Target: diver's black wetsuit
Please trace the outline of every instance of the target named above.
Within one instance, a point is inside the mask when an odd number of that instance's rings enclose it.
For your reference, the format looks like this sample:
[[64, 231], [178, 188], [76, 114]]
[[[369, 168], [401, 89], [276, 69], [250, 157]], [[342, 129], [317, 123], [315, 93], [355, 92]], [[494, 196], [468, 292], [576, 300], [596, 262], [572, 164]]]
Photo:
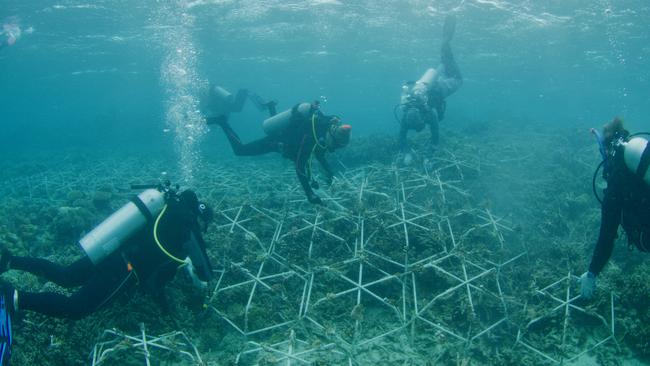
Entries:
[[[295, 163], [295, 171], [303, 189], [309, 198], [314, 194], [310, 184], [311, 172], [308, 168], [309, 162], [312, 152], [323, 168], [328, 178], [331, 179], [333, 175], [331, 167], [325, 158], [325, 149], [319, 146], [324, 146], [327, 133], [331, 125], [328, 117], [324, 116], [317, 110], [312, 110], [309, 114], [316, 113], [313, 128], [311, 117], [306, 118], [297, 112], [298, 104], [292, 108], [292, 115], [290, 124], [285, 130], [276, 135], [269, 135], [244, 145], [226, 120], [218, 123], [224, 131], [232, 147], [234, 153], [239, 156], [250, 156], [261, 155], [272, 152], [278, 152]], [[314, 130], [318, 141], [314, 140]]]
[[[157, 295], [162, 294], [163, 286], [172, 279], [181, 263], [172, 259], [161, 250], [154, 240], [153, 233], [153, 225], [149, 224], [134, 235], [122, 247], [123, 249], [112, 254], [98, 265], [94, 265], [86, 255], [67, 267], [59, 265], [43, 259], [11, 256], [9, 268], [29, 272], [44, 278], [66, 288], [82, 286], [79, 290], [70, 296], [50, 292], [36, 293], [19, 291], [18, 309], [23, 310], [35, 311], [49, 316], [79, 319], [89, 315], [108, 302], [117, 294], [139, 285], [145, 290]], [[168, 202], [168, 209], [161, 218], [158, 227], [158, 238], [166, 250], [177, 258], [185, 258], [189, 255], [193, 261], [203, 260], [209, 271], [198, 275], [202, 280], [207, 281], [211, 268], [205, 252], [205, 245], [201, 237], [196, 218], [184, 202]], [[193, 235], [203, 258], [196, 258], [189, 252], [197, 250], [188, 245]]]
[[604, 195], [601, 211], [601, 221], [599, 237], [593, 255], [589, 269], [594, 275], [598, 275], [609, 260], [612, 253], [615, 239], [617, 235], [619, 224], [624, 228], [630, 245], [634, 245], [641, 250], [650, 251], [650, 188], [646, 186], [641, 178], [627, 168], [623, 159], [623, 151], [619, 150], [614, 157], [609, 158], [604, 174], [607, 184]]
[[[462, 84], [462, 76], [459, 68], [454, 58], [449, 42], [445, 42], [441, 48], [441, 65], [436, 70], [442, 74], [436, 79], [434, 84], [430, 89], [424, 104], [419, 103], [403, 106], [405, 117], [409, 108], [416, 108], [425, 124], [429, 126], [431, 134], [430, 146], [433, 148], [438, 145], [439, 139], [439, 122], [443, 120], [446, 107], [446, 103], [445, 99], [459, 89]], [[410, 129], [415, 129], [407, 124], [403, 117], [400, 124], [399, 140], [400, 152], [406, 153], [410, 151], [407, 139], [407, 134]]]

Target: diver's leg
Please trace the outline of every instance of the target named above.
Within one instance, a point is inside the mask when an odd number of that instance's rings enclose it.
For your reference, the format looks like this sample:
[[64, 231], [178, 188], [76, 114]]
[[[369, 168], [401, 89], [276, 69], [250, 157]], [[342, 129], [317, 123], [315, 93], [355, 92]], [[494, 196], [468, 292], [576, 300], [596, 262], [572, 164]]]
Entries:
[[446, 16], [444, 22], [443, 26], [442, 37], [443, 43], [449, 43], [452, 39], [455, 33], [456, 24], [456, 20], [455, 15], [451, 14]]
[[68, 266], [63, 266], [40, 258], [22, 257], [12, 256], [9, 260], [9, 268], [28, 272], [38, 276], [42, 277], [63, 287], [73, 287], [82, 285], [87, 279], [95, 274], [96, 268], [87, 256], [80, 259]]
[[223, 129], [235, 155], [242, 156], [252, 156], [265, 154], [271, 152], [278, 152], [278, 143], [274, 138], [267, 136], [247, 144], [243, 144], [236, 133], [231, 127], [227, 121], [223, 121], [218, 123]]
[[125, 264], [121, 263], [123, 266], [118, 267], [112, 266], [109, 268], [104, 266], [102, 271], [91, 277], [81, 289], [75, 293], [69, 296], [50, 292], [38, 293], [18, 291], [18, 301], [17, 306], [18, 310], [27, 310], [37, 312], [45, 315], [62, 318], [80, 319], [90, 314], [111, 300], [113, 296], [119, 293], [127, 287], [135, 284], [135, 277], [132, 271], [128, 271]]
[[442, 67], [442, 74], [437, 83], [437, 87], [440, 89], [441, 97], [444, 98], [455, 92], [462, 84], [462, 75], [453, 55], [450, 43], [455, 31], [456, 21], [454, 15], [450, 15], [445, 18], [445, 22], [443, 26], [443, 39], [440, 54]]
[[450, 44], [447, 42], [441, 46], [441, 60], [442, 64], [440, 68], [442, 72], [441, 76], [436, 83], [436, 87], [441, 97], [444, 98], [452, 94], [459, 89], [462, 84], [462, 75], [453, 55]]

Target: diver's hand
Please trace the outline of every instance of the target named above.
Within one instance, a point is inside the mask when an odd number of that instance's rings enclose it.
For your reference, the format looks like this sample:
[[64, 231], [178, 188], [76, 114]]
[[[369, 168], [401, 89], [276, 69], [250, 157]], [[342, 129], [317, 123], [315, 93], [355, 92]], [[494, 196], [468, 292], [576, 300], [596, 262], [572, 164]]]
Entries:
[[205, 281], [200, 280], [196, 270], [190, 259], [185, 267], [186, 270], [188, 274], [191, 279], [193, 284], [196, 288], [200, 289], [205, 290], [209, 284]]
[[323, 202], [320, 197], [319, 197], [315, 194], [312, 192], [311, 192], [307, 194], [307, 198], [309, 202], [313, 204], [317, 204], [322, 205], [323, 203]]
[[319, 183], [315, 180], [312, 180], [310, 183], [311, 187], [316, 190], [318, 190], [320, 187]]
[[583, 274], [580, 278], [581, 290], [581, 297], [587, 299], [591, 299], [593, 296], [597, 287], [597, 280], [596, 275], [589, 271]]

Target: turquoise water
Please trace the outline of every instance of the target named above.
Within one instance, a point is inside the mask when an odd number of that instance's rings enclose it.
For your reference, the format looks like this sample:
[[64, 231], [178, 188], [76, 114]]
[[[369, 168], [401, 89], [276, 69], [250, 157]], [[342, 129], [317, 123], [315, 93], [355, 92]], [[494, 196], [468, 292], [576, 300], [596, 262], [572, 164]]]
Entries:
[[[198, 309], [201, 301], [185, 282], [170, 285], [182, 305], [194, 310], [181, 314], [184, 327], [211, 365], [243, 355], [261, 363], [255, 342], [274, 343], [290, 338], [284, 328], [267, 336], [241, 336], [234, 325], [248, 324], [248, 292], [229, 294], [228, 289], [249, 278], [236, 272], [241, 267], [253, 274], [267, 262], [273, 273], [291, 272], [298, 284], [278, 281], [270, 296], [272, 304], [286, 302], [291, 315], [269, 310], [266, 297], [252, 301], [250, 331], [287, 320], [296, 322], [296, 337], [312, 345], [333, 341], [337, 346], [323, 349], [324, 358], [379, 364], [389, 354], [415, 364], [441, 356], [445, 364], [500, 364], [500, 353], [513, 364], [536, 364], [544, 358], [520, 346], [519, 331], [526, 333], [521, 339], [564, 361], [609, 335], [610, 289], [629, 295], [616, 298], [617, 336], [646, 325], [633, 309], [643, 307], [650, 291], [622, 275], [621, 267], [645, 274], [649, 269], [618, 245], [594, 311], [605, 318], [579, 318], [567, 337], [572, 348], [564, 348], [564, 333], [546, 331], [565, 318], [528, 326], [565, 295], [565, 287], [554, 288], [553, 299], [531, 296], [532, 290], [584, 272], [596, 238], [599, 210], [591, 196], [590, 178], [599, 156], [587, 130], [620, 115], [631, 131], [647, 130], [650, 107], [650, 31], [650, 2], [637, 0], [543, 1], [463, 0], [345, 1], [341, 0], [49, 1], [0, 0], [0, 93], [0, 149], [3, 214], [0, 218], [1, 240], [10, 240], [14, 250], [64, 261], [81, 254], [75, 246], [60, 243], [52, 235], [56, 225], [42, 224], [66, 209], [90, 206], [95, 190], [112, 189], [111, 207], [124, 203], [126, 182], [150, 182], [166, 172], [172, 180], [192, 185], [217, 208], [217, 220], [207, 235], [210, 255], [225, 275], [219, 295], [207, 302], [208, 315]], [[221, 131], [208, 131], [200, 109], [201, 94], [213, 82], [233, 92], [242, 87], [279, 102], [280, 111], [302, 101], [320, 100], [326, 114], [336, 114], [353, 126], [353, 144], [336, 158], [352, 166], [327, 194], [341, 202], [320, 211], [305, 203], [290, 166], [276, 157], [235, 160]], [[462, 88], [450, 97], [442, 132], [443, 147], [433, 171], [397, 168], [390, 164], [398, 127], [393, 115], [403, 83], [419, 78], [426, 68], [438, 66], [443, 19], [451, 13], [458, 18], [452, 48], [465, 79]], [[174, 330], [148, 301], [137, 298], [125, 313], [131, 318], [114, 322], [122, 310], [114, 307], [79, 323], [53, 322], [40, 318], [18, 328], [18, 360], [40, 359], [49, 352], [48, 339], [62, 341], [56, 364], [87, 364], [87, 357], [102, 331], [117, 325], [136, 335], [141, 320], [156, 334]], [[489, 363], [466, 347], [444, 349], [455, 340], [416, 316], [417, 310], [464, 275], [465, 259], [458, 255], [464, 267], [424, 265], [416, 272], [403, 263], [433, 254], [431, 244], [456, 247], [457, 242], [487, 269], [527, 252], [504, 276], [504, 295], [489, 282], [466, 289], [470, 298], [433, 304], [422, 317], [443, 323], [468, 340], [495, 324], [495, 338], [475, 345], [496, 351]], [[373, 297], [347, 302], [332, 295], [349, 290], [342, 274], [357, 281], [357, 262], [366, 265], [369, 281], [388, 278]], [[249, 104], [230, 120], [245, 141], [262, 136], [261, 122], [266, 116]], [[483, 289], [501, 294], [499, 302], [476, 305], [480, 317], [467, 313], [467, 301]], [[330, 330], [304, 321], [308, 303], [315, 323], [325, 325], [336, 314], [345, 341], [337, 343]], [[391, 260], [373, 274], [376, 258], [364, 257], [357, 247], [365, 236], [369, 248]], [[313, 298], [305, 300], [308, 279], [342, 263], [332, 278], [316, 279]], [[494, 213], [507, 238], [481, 220]], [[318, 236], [304, 226], [319, 222], [331, 235]], [[381, 339], [377, 348], [368, 340], [389, 329], [400, 331]], [[607, 364], [605, 356], [589, 354], [577, 360]], [[371, 348], [343, 356], [345, 343]], [[634, 339], [628, 346], [647, 358], [647, 350], [639, 350], [642, 340]], [[610, 341], [606, 356], [615, 360], [621, 355]], [[108, 213], [91, 208], [93, 222], [99, 222]], [[20, 286], [41, 290], [46, 287], [33, 279]], [[237, 229], [232, 221], [241, 211], [245, 229]], [[501, 326], [501, 301], [511, 312]], [[543, 345], [548, 332], [550, 344], [563, 344], [559, 351]], [[414, 243], [405, 260], [400, 245]], [[454, 280], [445, 279], [443, 271], [454, 272]], [[370, 143], [363, 136], [383, 135]]]
[[[10, 150], [71, 146], [118, 148], [124, 144], [166, 143], [166, 107], [174, 86], [164, 84], [166, 56], [176, 51], [196, 53], [182, 67], [193, 74], [186, 79], [195, 87], [207, 81], [221, 84], [232, 90], [243, 86], [280, 102], [280, 107], [325, 96], [329, 102], [323, 108], [341, 115], [355, 126], [355, 135], [398, 131], [390, 110], [398, 102], [401, 83], [418, 78], [425, 68], [437, 64], [441, 24], [446, 13], [458, 15], [457, 33], [452, 45], [466, 81], [463, 88], [449, 100], [449, 123], [497, 119], [521, 120], [522, 128], [534, 121], [561, 126], [591, 127], [616, 115], [624, 116], [633, 129], [642, 127], [650, 108], [648, 86], [649, 33], [646, 24], [650, 11], [650, 5], [642, 1], [326, 1], [108, 1], [2, 1], [0, 20], [34, 30], [30, 35], [24, 32], [14, 45], [0, 51], [0, 104], [3, 148]], [[251, 108], [241, 119], [252, 136], [257, 136], [261, 115]]]

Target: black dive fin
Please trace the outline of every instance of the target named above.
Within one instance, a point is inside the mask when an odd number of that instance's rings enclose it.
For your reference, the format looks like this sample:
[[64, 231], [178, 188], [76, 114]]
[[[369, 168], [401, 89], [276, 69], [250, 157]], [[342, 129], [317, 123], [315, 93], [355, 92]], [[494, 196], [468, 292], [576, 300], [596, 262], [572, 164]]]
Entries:
[[455, 33], [456, 23], [456, 19], [455, 15], [451, 14], [446, 16], [443, 27], [442, 38], [443, 43], [447, 43], [451, 41]]
[[253, 93], [249, 93], [248, 96], [252, 103], [261, 111], [268, 110], [270, 115], [273, 116], [277, 113], [276, 108], [277, 102], [273, 100], [266, 101], [261, 97], [257, 94]]
[[248, 94], [248, 96], [252, 103], [259, 109], [257, 110], [263, 111], [265, 108], [265, 103], [264, 99], [257, 94], [252, 92]]

